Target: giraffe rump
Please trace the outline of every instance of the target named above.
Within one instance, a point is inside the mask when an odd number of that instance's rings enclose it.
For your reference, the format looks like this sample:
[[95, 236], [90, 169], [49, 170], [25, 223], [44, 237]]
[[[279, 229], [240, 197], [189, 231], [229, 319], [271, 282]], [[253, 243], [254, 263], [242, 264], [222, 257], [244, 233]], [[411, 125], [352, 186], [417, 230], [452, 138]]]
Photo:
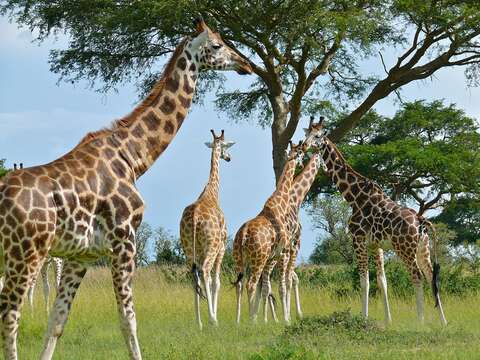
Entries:
[[438, 240], [435, 229], [432, 223], [423, 217], [419, 216], [420, 226], [421, 230], [424, 234], [428, 234], [428, 228], [432, 234], [433, 250], [433, 260], [434, 258], [433, 265], [432, 282], [431, 284], [433, 293], [435, 300], [435, 307], [438, 307], [440, 302], [440, 295], [439, 291], [440, 287], [440, 265], [437, 258], [437, 250]]

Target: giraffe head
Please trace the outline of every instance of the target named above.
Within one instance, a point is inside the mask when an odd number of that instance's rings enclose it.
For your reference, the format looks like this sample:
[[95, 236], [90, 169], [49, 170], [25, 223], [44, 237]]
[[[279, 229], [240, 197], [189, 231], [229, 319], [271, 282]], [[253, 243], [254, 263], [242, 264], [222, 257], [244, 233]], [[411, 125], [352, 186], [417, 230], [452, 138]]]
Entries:
[[213, 32], [200, 17], [194, 21], [196, 28], [196, 33], [191, 42], [191, 48], [193, 52], [193, 57], [197, 59], [200, 70], [214, 69], [215, 70], [233, 70], [242, 75], [251, 73], [252, 69], [249, 61], [240, 55], [225, 43], [217, 32]]
[[299, 166], [303, 165], [303, 160], [305, 153], [304, 149], [305, 150], [304, 144], [301, 140], [298, 144], [295, 144], [291, 141], [289, 141], [290, 146], [290, 150], [288, 154], [287, 161], [295, 160], [296, 161], [296, 165]]
[[232, 141], [225, 141], [224, 136], [224, 130], [222, 129], [220, 137], [216, 135], [213, 129], [211, 129], [211, 131], [213, 138], [213, 142], [206, 142], [205, 145], [210, 148], [212, 148], [215, 150], [218, 148], [220, 152], [220, 158], [228, 162], [231, 160], [231, 157], [229, 153], [228, 154], [228, 149], [236, 143]]
[[304, 128], [305, 134], [305, 138], [304, 143], [309, 147], [318, 147], [322, 144], [326, 137], [326, 135], [323, 126], [324, 118], [322, 115], [318, 123], [314, 123], [314, 118], [315, 117], [311, 116], [309, 126], [308, 128]]

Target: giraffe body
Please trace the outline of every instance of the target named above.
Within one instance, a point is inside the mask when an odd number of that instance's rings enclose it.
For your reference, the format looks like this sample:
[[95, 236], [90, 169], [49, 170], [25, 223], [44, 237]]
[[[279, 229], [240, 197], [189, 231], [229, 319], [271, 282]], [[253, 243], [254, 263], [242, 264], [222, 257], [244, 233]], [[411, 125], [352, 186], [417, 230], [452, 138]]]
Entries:
[[105, 255], [111, 259], [113, 281], [122, 331], [131, 359], [141, 359], [132, 294], [135, 248], [135, 233], [142, 220], [144, 204], [134, 182], [146, 171], [168, 146], [181, 126], [191, 104], [199, 71], [207, 69], [232, 70], [242, 73], [252, 72], [248, 62], [223, 43], [219, 35], [212, 32], [203, 21], [198, 21], [196, 37], [184, 39], [177, 48], [165, 68], [164, 73], [145, 100], [127, 116], [114, 122], [110, 127], [88, 135], [70, 152], [49, 164], [13, 171], [3, 178], [0, 187], [0, 239], [2, 248], [0, 273], [5, 274], [5, 282], [0, 297], [0, 324], [5, 360], [18, 360], [16, 342], [20, 312], [28, 289], [37, 275], [48, 254], [65, 259], [58, 293], [49, 320], [46, 339], [41, 360], [51, 360], [58, 339], [62, 334], [74, 296], [87, 270], [87, 264]]
[[[234, 239], [233, 256], [235, 261], [238, 278], [236, 282], [237, 292], [237, 322], [240, 322], [240, 306], [242, 289], [243, 285], [242, 281], [246, 268], [250, 268], [250, 277], [247, 283], [247, 291], [249, 302], [249, 309], [250, 317], [254, 322], [257, 316], [261, 297], [263, 297], [265, 314], [267, 314], [267, 302], [270, 298], [269, 276], [279, 256], [286, 249], [290, 249], [289, 242], [291, 238], [287, 224], [287, 217], [289, 209], [289, 193], [297, 164], [301, 163], [304, 153], [297, 147], [293, 147], [274, 192], [267, 200], [261, 212], [253, 219], [248, 221], [241, 226]], [[275, 313], [272, 306], [272, 316]]]
[[[193, 281], [195, 292], [195, 312], [198, 325], [202, 329], [202, 323], [200, 313], [200, 298], [203, 292], [206, 297], [208, 306], [210, 323], [217, 325], [217, 308], [220, 285], [220, 278], [221, 264], [225, 251], [227, 232], [223, 212], [220, 207], [218, 198], [219, 184], [219, 164], [220, 158], [230, 162], [230, 156], [226, 151], [233, 143], [224, 141], [224, 131], [218, 138], [212, 131], [214, 142], [205, 144], [212, 149], [211, 166], [209, 179], [207, 184], [198, 199], [192, 204], [186, 207], [182, 215], [180, 226], [180, 235], [182, 247], [192, 271]], [[214, 274], [212, 279], [211, 272], [213, 268]], [[201, 282], [203, 279], [203, 291]]]
[[[309, 131], [318, 133], [309, 139], [319, 147], [318, 151], [327, 169], [327, 173], [352, 209], [352, 213], [348, 227], [353, 239], [353, 247], [359, 268], [362, 293], [362, 312], [364, 316], [368, 316], [368, 296], [369, 290], [368, 267], [368, 247], [373, 247], [375, 251], [375, 261], [377, 268], [377, 281], [382, 293], [385, 313], [385, 320], [387, 324], [391, 322], [391, 317], [384, 266], [382, 243], [390, 241], [396, 253], [405, 264], [410, 272], [412, 281], [416, 291], [417, 315], [420, 321], [424, 321], [422, 280], [423, 276], [431, 283], [435, 283], [435, 276], [430, 259], [430, 254], [428, 228], [434, 232], [433, 225], [412, 209], [400, 206], [385, 194], [380, 187], [351, 168], [336, 147], [326, 136], [317, 134], [321, 131], [321, 126], [315, 124]], [[447, 324], [438, 292], [434, 287], [437, 306], [442, 324]]]

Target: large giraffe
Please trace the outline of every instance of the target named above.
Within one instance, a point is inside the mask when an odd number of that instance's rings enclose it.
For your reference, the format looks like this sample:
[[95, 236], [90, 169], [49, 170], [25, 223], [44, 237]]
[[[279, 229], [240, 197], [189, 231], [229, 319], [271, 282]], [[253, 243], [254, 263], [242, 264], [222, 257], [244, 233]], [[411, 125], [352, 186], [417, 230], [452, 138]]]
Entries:
[[[377, 281], [382, 293], [385, 315], [385, 320], [387, 324], [391, 322], [390, 308], [387, 293], [387, 281], [385, 276], [383, 251], [381, 247], [383, 241], [391, 241], [394, 250], [408, 268], [415, 288], [418, 318], [422, 323], [424, 319], [422, 273], [431, 284], [442, 325], [447, 324], [440, 299], [438, 288], [438, 276], [439, 266], [436, 262], [436, 249], [437, 241], [433, 225], [412, 209], [400, 206], [386, 195], [379, 186], [357, 172], [350, 167], [340, 152], [324, 133], [321, 122], [310, 126], [307, 143], [318, 147], [318, 151], [324, 162], [328, 175], [352, 209], [352, 215], [349, 221], [349, 231], [353, 238], [353, 246], [359, 268], [362, 293], [362, 312], [364, 316], [368, 317], [368, 298], [369, 288], [368, 265], [368, 248], [371, 244], [375, 250], [375, 259], [377, 270]], [[433, 269], [430, 259], [428, 228], [433, 234], [434, 265]]]
[[[249, 305], [250, 318], [255, 321], [257, 316], [260, 300], [261, 290], [266, 292], [262, 295], [265, 300], [264, 308], [266, 313], [270, 291], [268, 278], [273, 263], [283, 250], [290, 247], [290, 237], [287, 226], [287, 215], [289, 206], [289, 194], [296, 167], [303, 162], [303, 153], [301, 145], [293, 146], [291, 143], [291, 148], [288, 158], [274, 192], [267, 200], [261, 212], [253, 219], [248, 221], [240, 227], [235, 237], [233, 249], [233, 255], [236, 265], [236, 269], [238, 276], [235, 283], [237, 290], [237, 323], [240, 319], [242, 282], [247, 266], [250, 270], [250, 276], [247, 283], [247, 289]], [[256, 289], [259, 284], [261, 289]], [[259, 282], [262, 277], [262, 283]]]
[[[213, 142], [205, 143], [207, 147], [212, 148], [211, 165], [209, 179], [204, 189], [197, 200], [192, 204], [186, 207], [182, 215], [180, 226], [180, 232], [181, 244], [192, 272], [194, 289], [196, 319], [201, 330], [202, 324], [200, 312], [200, 297], [202, 293], [201, 277], [203, 279], [203, 292], [206, 296], [210, 323], [217, 325], [217, 308], [220, 285], [220, 273], [222, 260], [225, 252], [227, 233], [223, 212], [220, 207], [218, 195], [219, 189], [219, 159], [229, 162], [231, 158], [227, 150], [235, 143], [224, 140], [224, 130], [217, 137], [212, 129]], [[213, 284], [212, 282], [211, 269], [214, 268]]]
[[62, 334], [75, 293], [87, 269], [87, 263], [105, 255], [111, 258], [112, 275], [122, 332], [132, 359], [141, 359], [131, 285], [134, 269], [135, 233], [142, 220], [144, 203], [134, 183], [167, 148], [181, 126], [190, 106], [199, 72], [206, 69], [233, 70], [243, 74], [252, 72], [249, 63], [226, 45], [218, 34], [211, 31], [203, 21], [199, 19], [195, 36], [186, 38], [180, 43], [167, 64], [163, 74], [150, 93], [128, 116], [116, 121], [108, 128], [88, 135], [70, 152], [49, 164], [15, 171], [8, 174], [0, 185], [0, 237], [3, 251], [1, 268], [5, 275], [5, 284], [0, 296], [0, 317], [5, 359], [17, 360], [16, 338], [21, 308], [28, 288], [41, 267], [48, 253], [65, 259], [60, 286], [49, 320], [46, 339], [41, 359], [51, 359], [58, 339]]

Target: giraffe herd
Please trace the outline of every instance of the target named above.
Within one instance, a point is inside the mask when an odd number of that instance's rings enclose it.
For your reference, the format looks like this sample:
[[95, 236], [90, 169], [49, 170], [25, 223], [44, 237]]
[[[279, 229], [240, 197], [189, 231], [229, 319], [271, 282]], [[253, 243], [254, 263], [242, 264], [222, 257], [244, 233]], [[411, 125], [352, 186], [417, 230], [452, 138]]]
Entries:
[[[40, 271], [57, 258], [63, 260], [55, 301], [49, 315], [48, 326], [41, 360], [52, 359], [57, 342], [62, 334], [77, 290], [90, 264], [103, 255], [109, 257], [121, 329], [131, 359], [141, 359], [132, 291], [132, 280], [135, 264], [135, 235], [143, 217], [144, 203], [135, 183], [165, 150], [178, 132], [190, 108], [199, 74], [203, 70], [233, 70], [243, 75], [253, 72], [250, 63], [226, 43], [200, 19], [195, 21], [195, 35], [183, 39], [168, 62], [161, 77], [144, 100], [128, 115], [114, 122], [107, 128], [87, 135], [70, 152], [48, 164], [12, 171], [0, 181], [0, 272], [3, 282], [0, 297], [0, 328], [5, 359], [18, 360], [17, 335], [22, 306]], [[437, 288], [438, 266], [430, 263], [428, 230], [433, 230], [432, 224], [411, 210], [400, 206], [388, 198], [376, 184], [354, 171], [326, 135], [321, 122], [315, 123], [311, 120], [303, 141], [297, 145], [292, 144], [280, 179], [258, 215], [241, 226], [235, 237], [233, 251], [236, 266], [237, 322], [240, 318], [243, 282], [246, 282], [250, 318], [255, 321], [262, 301], [266, 322], [269, 308], [275, 321], [277, 317], [270, 282], [271, 271], [277, 265], [280, 275], [280, 298], [285, 322], [290, 321], [290, 294], [293, 286], [297, 315], [302, 317], [295, 264], [300, 245], [299, 209], [318, 171], [323, 168], [353, 210], [349, 226], [360, 271], [363, 315], [368, 317], [368, 290], [367, 246], [374, 246], [377, 269], [377, 280], [382, 291], [386, 322], [391, 321], [381, 245], [385, 241], [391, 241], [394, 249], [410, 270], [416, 291], [418, 319], [423, 320], [423, 296], [421, 282], [423, 276], [431, 281], [442, 324], [446, 322]], [[212, 150], [210, 175], [206, 186], [196, 201], [184, 209], [180, 225], [181, 243], [192, 272], [196, 320], [201, 329], [200, 304], [202, 296], [207, 299], [209, 322], [216, 326], [221, 264], [225, 252], [227, 233], [225, 219], [218, 200], [220, 159], [230, 161], [228, 150], [234, 143], [225, 140], [224, 131], [218, 136], [212, 129], [213, 141], [205, 144]]]

